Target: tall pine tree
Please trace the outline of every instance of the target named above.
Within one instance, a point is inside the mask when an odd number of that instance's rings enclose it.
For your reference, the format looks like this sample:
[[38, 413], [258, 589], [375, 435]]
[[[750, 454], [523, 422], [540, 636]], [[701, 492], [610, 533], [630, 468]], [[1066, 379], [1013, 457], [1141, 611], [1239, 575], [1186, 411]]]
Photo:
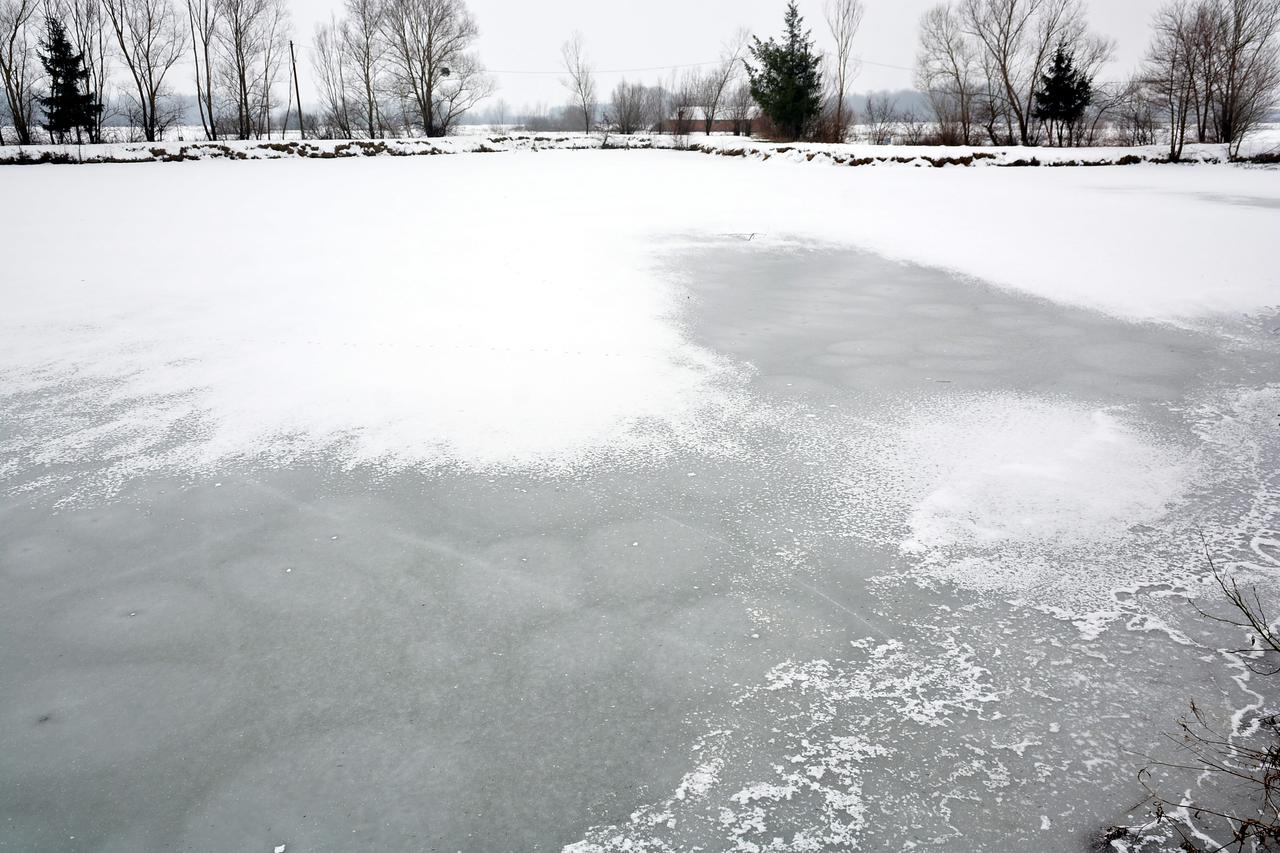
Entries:
[[1074, 137], [1074, 129], [1093, 99], [1092, 82], [1085, 73], [1076, 67], [1074, 57], [1064, 44], [1060, 42], [1050, 67], [1041, 77], [1041, 86], [1035, 93], [1035, 105], [1033, 116], [1046, 124], [1051, 145], [1056, 133], [1058, 145], [1070, 144]]
[[49, 15], [46, 19], [46, 38], [41, 44], [40, 58], [49, 80], [49, 94], [39, 99], [46, 116], [44, 127], [57, 142], [67, 143], [70, 132], [74, 130], [76, 143], [83, 141], [83, 133], [88, 132], [92, 140], [92, 130], [96, 125], [96, 118], [103, 108], [87, 90], [88, 71], [84, 67], [83, 52], [75, 52], [62, 23], [55, 17]]
[[781, 44], [770, 38], [766, 43], [756, 37], [750, 51], [758, 67], [748, 62], [747, 67], [752, 95], [765, 115], [772, 120], [778, 131], [790, 139], [799, 139], [813, 127], [822, 107], [821, 57], [815, 53], [810, 32], [805, 30], [795, 0], [790, 0], [785, 18], [785, 34]]

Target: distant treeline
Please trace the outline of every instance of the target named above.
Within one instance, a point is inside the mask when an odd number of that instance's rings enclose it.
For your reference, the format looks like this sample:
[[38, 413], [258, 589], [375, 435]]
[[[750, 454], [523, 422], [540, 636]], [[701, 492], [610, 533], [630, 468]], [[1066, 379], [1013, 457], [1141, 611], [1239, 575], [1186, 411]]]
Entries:
[[[1102, 79], [1115, 54], [1115, 41], [1090, 29], [1084, 0], [956, 0], [939, 4], [921, 16], [913, 90], [855, 96], [858, 37], [866, 14], [861, 0], [826, 0], [819, 50], [792, 3], [787, 10], [780, 40], [763, 40], [740, 29], [727, 40], [716, 63], [674, 71], [661, 79], [620, 81], [611, 92], [600, 92], [583, 37], [576, 33], [561, 47], [567, 103], [513, 110], [500, 98], [475, 49], [480, 27], [463, 0], [351, 0], [304, 45], [292, 43], [288, 0], [0, 0], [0, 143], [97, 142], [126, 136], [154, 142], [181, 125], [208, 140], [269, 138], [292, 126], [313, 137], [363, 139], [448, 135], [462, 124], [482, 123], [533, 131], [731, 133], [827, 141], [959, 145], [1166, 145], [1176, 160], [1187, 141], [1227, 144], [1234, 155], [1250, 132], [1272, 116], [1280, 89], [1280, 0], [1171, 0], [1154, 15], [1146, 60], [1121, 78]], [[304, 93], [295, 74], [298, 61], [310, 64], [314, 84]]]

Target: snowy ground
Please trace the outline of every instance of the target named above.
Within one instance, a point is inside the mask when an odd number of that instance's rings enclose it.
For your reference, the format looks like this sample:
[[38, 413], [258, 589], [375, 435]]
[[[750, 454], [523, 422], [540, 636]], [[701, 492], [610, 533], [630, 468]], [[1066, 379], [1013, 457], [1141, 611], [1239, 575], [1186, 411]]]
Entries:
[[[360, 158], [378, 156], [428, 156], [452, 154], [605, 149], [679, 150], [694, 153], [845, 167], [1006, 167], [1134, 165], [1169, 162], [1168, 145], [1080, 148], [927, 146], [850, 144], [780, 143], [729, 135], [690, 134], [686, 136], [511, 132], [494, 134], [465, 133], [445, 138], [397, 138], [381, 140], [303, 140], [292, 133], [289, 139], [201, 141], [195, 133], [157, 143], [140, 142], [77, 146], [63, 145], [0, 146], [0, 164], [90, 164], [223, 159]], [[1280, 155], [1280, 127], [1265, 124], [1242, 145], [1238, 155], [1254, 162], [1273, 164]], [[1232, 159], [1226, 145], [1191, 144], [1184, 147], [1183, 163], [1226, 163]]]
[[827, 169], [804, 158], [695, 157], [679, 151], [537, 151], [478, 156], [63, 166], [5, 170], [0, 232], [12, 248], [0, 293], [0, 755], [0, 847], [17, 850], [264, 849], [637, 850], [1078, 849], [1107, 826], [1142, 821], [1135, 775], [1189, 698], [1243, 728], [1276, 697], [1217, 651], [1240, 642], [1185, 603], [1209, 593], [1199, 537], [1244, 577], [1269, 581], [1280, 567], [1280, 308], [1280, 170], [1201, 165], [1087, 169]]

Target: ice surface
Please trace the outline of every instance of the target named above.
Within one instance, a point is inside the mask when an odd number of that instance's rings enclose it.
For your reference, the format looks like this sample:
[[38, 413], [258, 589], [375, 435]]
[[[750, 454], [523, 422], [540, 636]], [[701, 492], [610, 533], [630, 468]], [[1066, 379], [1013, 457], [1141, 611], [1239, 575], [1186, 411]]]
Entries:
[[[1221, 675], [1221, 649], [1239, 642], [1196, 618], [1185, 598], [1211, 593], [1196, 528], [1234, 572], [1275, 577], [1277, 516], [1275, 272], [1268, 258], [1279, 173], [1211, 167], [1096, 170], [859, 170], [659, 152], [534, 152], [476, 157], [135, 165], [7, 170], [3, 233], [31, 250], [13, 259], [0, 322], [0, 677], [0, 840], [18, 849], [154, 849], [559, 849], [1073, 849], [1139, 797], [1129, 754], [1155, 749], [1187, 695], [1244, 731], [1270, 701], [1256, 683]], [[114, 215], [50, 227], [71, 195], [111, 201]], [[1050, 229], [1031, 215], [1051, 193], [1068, 213]], [[1064, 236], [1083, 248], [1062, 264], [1050, 239]], [[1158, 252], [1163, 234], [1214, 236]], [[191, 201], [176, 214], [156, 197]]]
[[[349, 463], [562, 466], [611, 451], [651, 456], [672, 441], [698, 442], [699, 418], [708, 410], [732, 413], [738, 368], [688, 340], [675, 321], [683, 295], [654, 274], [655, 246], [678, 234], [706, 241], [727, 234], [755, 235], [764, 246], [853, 245], [957, 271], [1044, 297], [1142, 319], [1183, 319], [1211, 312], [1256, 310], [1277, 302], [1280, 283], [1269, 249], [1280, 212], [1221, 201], [1222, 197], [1280, 198], [1276, 172], [1221, 168], [862, 173], [693, 158], [672, 152], [546, 152], [495, 156], [337, 162], [221, 163], [14, 170], [5, 174], [10, 203], [0, 213], [7, 238], [24, 247], [7, 270], [0, 370], [9, 393], [59, 386], [61, 399], [50, 411], [36, 412], [39, 445], [22, 448], [31, 463], [50, 465], [92, 452], [110, 469], [109, 482], [156, 467], [202, 469], [222, 459], [270, 457], [281, 463], [339, 447]], [[112, 217], [75, 233], [76, 261], [49, 269], [45, 263], [70, 237], [45, 225], [71, 192], [112, 199]], [[1214, 252], [1141, 251], [1173, 237], [1214, 232]], [[192, 206], [185, 214], [155, 203], [146, 183]], [[1025, 213], [1054, 197], [1053, 225]], [[1089, 246], [1066, 264], [1052, 260], [1062, 245]], [[601, 210], [600, 186], [626, 203]], [[76, 412], [111, 412], [82, 424]]]

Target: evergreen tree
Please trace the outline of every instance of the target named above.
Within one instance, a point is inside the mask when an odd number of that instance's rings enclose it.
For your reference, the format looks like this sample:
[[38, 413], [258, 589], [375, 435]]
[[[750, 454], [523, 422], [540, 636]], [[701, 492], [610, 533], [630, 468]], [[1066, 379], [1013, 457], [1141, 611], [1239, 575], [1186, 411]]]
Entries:
[[811, 129], [822, 108], [821, 57], [814, 52], [811, 33], [803, 29], [803, 20], [799, 14], [795, 0], [790, 0], [785, 18], [785, 35], [781, 45], [771, 38], [765, 43], [756, 37], [750, 51], [758, 66], [747, 63], [751, 93], [765, 115], [769, 117], [781, 133], [791, 139], [799, 138]]
[[87, 130], [91, 136], [95, 121], [102, 108], [87, 91], [88, 72], [83, 64], [83, 52], [75, 52], [62, 23], [56, 17], [46, 17], [46, 38], [41, 44], [40, 59], [49, 79], [49, 94], [39, 99], [45, 111], [46, 120], [43, 126], [58, 142], [66, 142], [70, 132], [74, 130], [77, 143], [82, 142], [82, 132]]
[[1064, 44], [1060, 42], [1050, 67], [1041, 77], [1041, 86], [1035, 93], [1034, 117], [1047, 125], [1051, 145], [1056, 131], [1059, 146], [1071, 142], [1075, 125], [1080, 121], [1093, 98], [1092, 82], [1085, 73], [1076, 67], [1074, 57]]

